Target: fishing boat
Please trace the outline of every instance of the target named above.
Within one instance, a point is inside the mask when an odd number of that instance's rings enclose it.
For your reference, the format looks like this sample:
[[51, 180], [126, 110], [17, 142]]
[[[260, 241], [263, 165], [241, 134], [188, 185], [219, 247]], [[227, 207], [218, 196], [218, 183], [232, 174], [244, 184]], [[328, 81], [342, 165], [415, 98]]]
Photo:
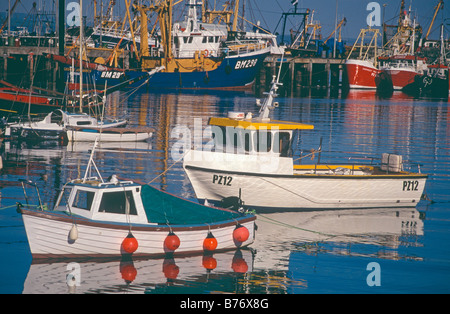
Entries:
[[[345, 63], [345, 71], [348, 84], [350, 89], [376, 89], [375, 77], [379, 74], [377, 39], [380, 34], [378, 29], [369, 28], [367, 29], [361, 29], [360, 33], [352, 48], [349, 53]], [[364, 40], [371, 35], [369, 43]]]
[[426, 71], [428, 66], [425, 58], [418, 57], [413, 55], [396, 55], [388, 57], [379, 57], [380, 67], [380, 71], [379, 76], [381, 73], [386, 74], [384, 79], [380, 79], [378, 87], [382, 84], [387, 80], [391, 82], [393, 90], [400, 90], [407, 85], [414, 82], [415, 77], [418, 75], [423, 75]]
[[414, 97], [423, 98], [433, 98], [448, 99], [449, 95], [450, 86], [449, 75], [449, 66], [442, 64], [432, 64], [434, 65], [429, 65], [426, 73], [422, 75], [416, 75], [413, 82], [407, 85], [402, 88], [402, 92], [403, 92]]
[[[28, 205], [30, 193], [26, 193], [27, 205], [18, 204], [18, 210], [22, 215], [29, 244], [33, 259], [48, 258], [106, 257], [129, 255], [134, 257], [145, 256], [162, 257], [168, 254], [174, 256], [233, 250], [250, 245], [254, 241], [256, 216], [252, 214], [206, 206], [187, 200], [157, 189], [147, 184], [121, 179], [114, 175], [108, 180], [103, 180], [94, 161], [95, 143], [83, 178], [69, 181], [62, 188], [53, 210], [49, 210], [41, 202], [39, 191], [36, 187], [39, 202], [37, 206]], [[91, 170], [96, 172], [96, 176], [90, 176]]]
[[209, 121], [215, 146], [214, 150], [188, 150], [184, 155], [183, 166], [199, 200], [215, 204], [229, 204], [234, 207], [242, 205], [246, 208], [253, 208], [260, 212], [323, 209], [393, 207], [414, 207], [420, 201], [428, 175], [404, 170], [402, 156], [390, 154], [382, 154], [381, 164], [351, 164], [346, 163], [332, 164], [324, 164], [320, 162], [322, 145], [307, 156], [317, 158], [315, 164], [295, 164], [292, 152], [294, 133], [315, 129], [313, 125], [294, 122], [271, 120], [268, 113], [278, 105], [273, 102], [279, 83], [274, 77], [271, 89], [262, 105], [259, 116], [255, 117], [250, 113], [231, 112], [227, 117], [212, 117]]
[[101, 128], [91, 128], [79, 127], [73, 126], [75, 127], [67, 127], [65, 131], [65, 135], [69, 142], [87, 142], [85, 141], [92, 142], [97, 139], [102, 142], [131, 142], [144, 141], [152, 137], [154, 129], [149, 127], [123, 127]]
[[32, 121], [29, 120], [20, 122], [7, 124], [5, 131], [5, 136], [14, 139], [37, 140], [58, 140], [63, 138], [68, 127], [82, 127], [86, 129], [98, 129], [115, 128], [126, 125], [128, 120], [106, 119], [98, 119], [85, 113], [71, 113], [58, 109], [46, 115], [42, 120]]
[[440, 57], [434, 64], [430, 64], [424, 72], [423, 74], [419, 74], [415, 76], [413, 81], [403, 87], [401, 91], [414, 97], [435, 98], [448, 99], [450, 89], [449, 68], [448, 63], [445, 57], [446, 55], [444, 37], [444, 26], [442, 23], [440, 34]]
[[[174, 5], [172, 0], [163, 0], [154, 5], [147, 6], [133, 5], [134, 9], [140, 14], [141, 29], [147, 29], [147, 12], [157, 12], [160, 31], [157, 36], [160, 40], [161, 45], [148, 49], [148, 32], [140, 31], [140, 52], [136, 51], [136, 60], [140, 65], [140, 70], [124, 70], [124, 76], [131, 78], [141, 75], [143, 71], [148, 71], [157, 67], [164, 66], [164, 70], [157, 73], [150, 78], [146, 87], [153, 89], [246, 89], [251, 87], [259, 70], [270, 51], [270, 46], [259, 38], [241, 38], [236, 31], [237, 13], [235, 8], [232, 30], [228, 30], [226, 25], [217, 24], [201, 21], [197, 12], [200, 2], [196, 0], [190, 0], [187, 4], [188, 8], [184, 21], [173, 23], [172, 10]], [[121, 78], [116, 74], [111, 74], [98, 70], [92, 70], [97, 85], [116, 85]], [[233, 12], [227, 11], [219, 12], [213, 11], [211, 15], [223, 14], [229, 17]]]

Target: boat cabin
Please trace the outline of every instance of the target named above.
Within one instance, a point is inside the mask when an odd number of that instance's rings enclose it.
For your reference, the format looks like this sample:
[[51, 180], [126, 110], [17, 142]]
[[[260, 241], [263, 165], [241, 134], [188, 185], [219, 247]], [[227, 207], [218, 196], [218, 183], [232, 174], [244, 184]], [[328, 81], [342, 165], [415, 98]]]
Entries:
[[259, 118], [252, 118], [250, 113], [246, 115], [242, 112], [230, 112], [227, 118], [210, 118], [209, 123], [211, 126], [212, 135], [216, 151], [239, 154], [262, 154], [273, 155], [281, 157], [292, 157], [292, 143], [297, 130], [314, 129], [313, 125], [300, 123], [271, 120], [262, 120]]
[[226, 37], [228, 33], [226, 25], [206, 23], [199, 21], [197, 11], [201, 4], [197, 4], [197, 0], [191, 0], [187, 3], [188, 9], [188, 13], [184, 21], [173, 25], [174, 47], [174, 53], [176, 58], [200, 58], [201, 56], [206, 57], [220, 57], [220, 48], [221, 44]]
[[103, 182], [96, 177], [91, 177], [84, 180], [73, 180], [69, 183], [65, 185], [60, 193], [54, 208], [55, 211], [65, 211], [92, 220], [125, 223], [139, 223], [148, 224], [147, 217], [142, 203], [141, 194], [141, 185], [130, 181], [120, 181], [113, 175], [112, 179], [107, 182]]

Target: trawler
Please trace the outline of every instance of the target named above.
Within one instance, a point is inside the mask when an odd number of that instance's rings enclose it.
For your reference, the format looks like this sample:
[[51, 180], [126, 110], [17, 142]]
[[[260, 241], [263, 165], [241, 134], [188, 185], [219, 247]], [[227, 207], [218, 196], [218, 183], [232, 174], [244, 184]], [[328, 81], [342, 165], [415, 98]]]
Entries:
[[[154, 47], [149, 48], [149, 32], [140, 31], [140, 50], [135, 52], [135, 60], [140, 66], [139, 70], [133, 69], [113, 72], [96, 69], [91, 70], [97, 86], [113, 86], [125, 80], [134, 78], [157, 67], [163, 67], [165, 69], [153, 75], [144, 87], [155, 89], [239, 89], [251, 87], [262, 64], [271, 49], [267, 41], [258, 38], [238, 37], [236, 32], [237, 16], [237, 11], [219, 11], [209, 12], [210, 19], [200, 19], [197, 11], [202, 4], [196, 0], [189, 0], [187, 12], [184, 21], [173, 23], [173, 0], [162, 0], [148, 6], [133, 4], [134, 9], [140, 14], [140, 30], [148, 29], [148, 12], [156, 12], [159, 25], [159, 33], [150, 34], [160, 39]], [[235, 17], [230, 31], [225, 24], [212, 23], [214, 18], [221, 15], [229, 22], [232, 13]]]

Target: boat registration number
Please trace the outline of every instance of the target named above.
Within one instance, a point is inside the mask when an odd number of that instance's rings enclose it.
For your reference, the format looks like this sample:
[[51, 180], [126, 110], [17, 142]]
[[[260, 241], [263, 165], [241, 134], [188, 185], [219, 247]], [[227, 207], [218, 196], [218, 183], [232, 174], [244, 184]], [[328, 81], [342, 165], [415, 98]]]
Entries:
[[231, 176], [226, 176], [218, 175], [214, 174], [212, 179], [212, 183], [226, 186], [231, 186], [231, 183], [233, 179]]
[[236, 64], [235, 69], [237, 70], [241, 69], [250, 68], [256, 66], [258, 59], [250, 59], [248, 60], [238, 61]]
[[104, 78], [109, 78], [116, 79], [120, 78], [121, 74], [122, 76], [123, 74], [122, 72], [110, 71], [104, 71], [101, 73], [101, 77]]
[[419, 181], [415, 180], [416, 181], [403, 181], [403, 191], [418, 191]]

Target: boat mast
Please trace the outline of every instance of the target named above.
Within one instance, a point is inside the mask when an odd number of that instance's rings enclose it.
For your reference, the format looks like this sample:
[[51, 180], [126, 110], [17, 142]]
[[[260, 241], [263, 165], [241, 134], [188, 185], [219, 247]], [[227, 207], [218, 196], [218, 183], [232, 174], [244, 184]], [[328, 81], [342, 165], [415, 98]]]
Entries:
[[83, 18], [82, 14], [83, 10], [82, 11], [83, 5], [82, 7], [83, 2], [84, 1], [80, 0], [80, 34], [79, 39], [80, 37], [79, 44], [79, 64], [80, 62], [79, 69], [79, 77], [80, 75], [79, 82], [79, 98], [80, 112], [84, 111], [83, 110], [83, 80], [82, 59], [83, 47], [82, 49], [83, 41]]
[[237, 23], [239, 7], [239, 0], [235, 0], [234, 14], [232, 27], [232, 31], [235, 32], [236, 32], [237, 28]]
[[[278, 96], [277, 92], [278, 88], [278, 86], [282, 86], [283, 84], [279, 82], [284, 55], [284, 53], [281, 57], [280, 62], [280, 66], [279, 71], [277, 76], [273, 76], [272, 85], [270, 91], [263, 94], [267, 95], [267, 96], [263, 103], [259, 112], [259, 116], [258, 119], [262, 121], [266, 121], [270, 120], [269, 117], [270, 110], [271, 110], [278, 106], [278, 104], [277, 103], [273, 103], [274, 98]], [[257, 103], [259, 105], [260, 105], [258, 101]]]
[[164, 55], [164, 59], [162, 60], [162, 64], [170, 73], [175, 66], [175, 62], [173, 57], [172, 46], [172, 31], [173, 5], [173, 0], [160, 0], [157, 4], [148, 6], [148, 7], [133, 4], [134, 8], [140, 12], [141, 18], [141, 47], [148, 47], [148, 35], [146, 34], [147, 30], [147, 11], [157, 12], [161, 35], [161, 41], [163, 45]]

